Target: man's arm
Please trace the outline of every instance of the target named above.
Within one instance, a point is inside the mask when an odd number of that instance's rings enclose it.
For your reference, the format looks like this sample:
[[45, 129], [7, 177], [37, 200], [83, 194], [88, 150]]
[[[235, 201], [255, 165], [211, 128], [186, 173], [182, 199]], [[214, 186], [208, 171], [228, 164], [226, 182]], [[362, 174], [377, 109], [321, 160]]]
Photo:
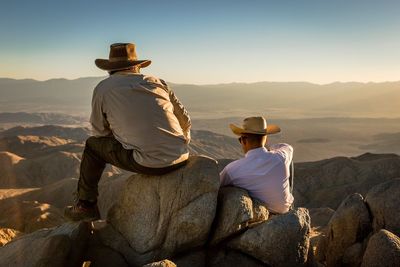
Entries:
[[191, 138], [190, 132], [191, 126], [191, 121], [188, 112], [176, 96], [172, 90], [169, 90], [169, 94], [170, 100], [173, 105], [174, 109], [174, 114], [177, 118], [182, 129], [187, 142], [188, 143], [190, 142]]
[[103, 103], [101, 94], [98, 93], [96, 89], [95, 89], [93, 93], [92, 102], [92, 109], [90, 118], [90, 122], [92, 126], [93, 134], [96, 136], [107, 136], [112, 135], [112, 130], [111, 132], [110, 126], [106, 118], [106, 114], [103, 111], [102, 105]]
[[276, 144], [269, 146], [270, 151], [274, 153], [280, 154], [284, 159], [286, 164], [290, 164], [292, 162], [293, 158], [293, 154], [294, 150], [292, 146], [288, 144], [284, 143], [278, 143], [280, 144]]

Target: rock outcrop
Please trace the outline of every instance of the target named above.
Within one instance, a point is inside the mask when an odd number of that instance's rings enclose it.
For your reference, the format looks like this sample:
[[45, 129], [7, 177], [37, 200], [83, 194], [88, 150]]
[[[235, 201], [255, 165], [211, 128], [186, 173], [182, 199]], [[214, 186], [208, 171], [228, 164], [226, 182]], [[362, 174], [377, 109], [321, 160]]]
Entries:
[[[209, 259], [206, 265], [202, 266], [213, 267], [230, 267], [234, 266], [249, 267], [264, 267], [268, 265], [259, 260], [241, 252], [236, 250], [226, 249], [222, 249], [215, 252], [209, 252]], [[182, 267], [191, 267], [189, 264]]]
[[206, 250], [204, 249], [200, 249], [189, 252], [183, 255], [179, 255], [173, 258], [172, 259], [172, 260], [177, 266], [182, 267], [203, 267], [207, 265], [206, 263], [207, 255]]
[[359, 194], [352, 194], [345, 199], [334, 214], [331, 219], [328, 226], [328, 241], [326, 249], [326, 261], [328, 266], [338, 266], [343, 265], [343, 256], [347, 248], [354, 244], [363, 240], [371, 230], [371, 223], [368, 211], [361, 195]]
[[[102, 245], [119, 254], [111, 254], [119, 261], [121, 255], [128, 266], [141, 266], [145, 264], [164, 264], [167, 258], [180, 267], [229, 266], [233, 264], [244, 266], [264, 266], [268, 264], [279, 266], [301, 266], [306, 265], [309, 245], [310, 221], [307, 209], [300, 208], [283, 215], [275, 215], [268, 220], [268, 211], [259, 201], [250, 198], [246, 190], [232, 187], [219, 189], [219, 178], [216, 164], [212, 159], [201, 157], [193, 157], [185, 167], [161, 177], [140, 175], [134, 175], [127, 179], [121, 177], [110, 181], [109, 186], [115, 183], [117, 190], [105, 189], [104, 193], [110, 198], [116, 196], [118, 191], [119, 197], [108, 211], [108, 225], [94, 232]], [[106, 204], [103, 212], [109, 209]], [[217, 193], [219, 195], [217, 209]], [[95, 259], [101, 256], [91, 256]], [[96, 255], [95, 250], [91, 255]]]
[[99, 190], [98, 205], [101, 217], [103, 218], [107, 218], [107, 214], [111, 207], [115, 204], [124, 188], [127, 180], [131, 175], [115, 175], [107, 179], [103, 179], [103, 180], [99, 185]]
[[364, 196], [374, 186], [389, 180], [400, 177], [400, 156], [393, 154], [373, 154], [367, 153], [360, 156], [351, 158], [343, 157], [339, 157], [313, 162], [295, 163], [295, 184], [294, 188], [295, 206], [301, 206], [309, 208], [329, 207], [336, 210], [345, 196], [352, 193], [359, 193]]
[[400, 179], [396, 178], [380, 184], [372, 188], [368, 193], [364, 201], [360, 194], [352, 194], [347, 197], [333, 215], [328, 225], [327, 235], [321, 235], [316, 250], [315, 260], [329, 267], [332, 266], [352, 266], [356, 267], [360, 266], [397, 266], [400, 261], [400, 240], [397, 234], [399, 231], [399, 211], [398, 206], [399, 202], [398, 197], [400, 194]]
[[27, 235], [22, 236], [12, 241], [6, 245], [0, 248], [0, 256], [1, 266], [81, 266], [83, 261], [83, 255], [86, 250], [87, 241], [90, 233], [86, 223], [67, 223], [59, 227], [51, 229], [43, 229]]
[[[96, 246], [104, 247], [109, 248], [116, 252], [123, 257], [124, 261], [126, 262], [128, 266], [139, 266], [143, 265], [142, 262], [138, 262], [136, 258], [138, 254], [134, 251], [126, 239], [108, 223], [106, 226], [94, 232], [98, 240], [98, 244]], [[96, 258], [96, 255], [92, 255]], [[89, 257], [88, 260], [92, 260]]]
[[314, 227], [322, 227], [326, 226], [329, 222], [335, 211], [330, 208], [324, 207], [326, 208], [321, 207], [323, 208], [315, 208], [309, 209], [309, 213], [311, 218], [311, 226]]
[[371, 189], [366, 196], [366, 201], [369, 207], [373, 217], [373, 227], [375, 232], [376, 232], [384, 228], [400, 237], [400, 178], [396, 179], [393, 179], [386, 182], [380, 184]]
[[253, 201], [245, 189], [234, 187], [226, 187], [220, 189], [218, 197], [218, 211], [216, 220], [217, 224], [214, 230], [215, 233], [212, 238], [211, 243], [213, 245], [217, 244], [226, 238], [246, 229], [250, 225], [260, 223], [268, 219], [268, 209], [256, 200]]
[[373, 235], [370, 239], [364, 255], [362, 262], [361, 267], [385, 267], [400, 266], [400, 238], [392, 233], [386, 230], [382, 229]]
[[357, 267], [361, 265], [362, 260], [364, 251], [363, 245], [364, 244], [359, 242], [352, 245], [346, 249], [343, 255], [342, 261], [344, 266], [355, 267]]
[[272, 266], [302, 266], [307, 262], [307, 258], [309, 246], [310, 220], [308, 210], [303, 208], [299, 208], [282, 215], [274, 216], [265, 222], [255, 227], [248, 230], [237, 238], [232, 240], [228, 245], [230, 248], [241, 251], [258, 259]]
[[134, 175], [127, 180], [118, 200], [108, 213], [108, 220], [113, 227], [126, 238], [131, 248], [136, 254], [135, 260], [138, 265], [168, 258], [178, 252], [204, 245], [207, 239], [215, 215], [219, 185], [219, 177], [216, 162], [210, 158], [200, 157], [192, 157], [185, 166], [167, 175], [159, 176]]
[[125, 267], [129, 267], [128, 263], [122, 254], [118, 251], [104, 244], [101, 239], [97, 230], [93, 230], [93, 234], [89, 237], [88, 248], [86, 252], [84, 257], [84, 261], [89, 262], [91, 267], [107, 267], [112, 266]]

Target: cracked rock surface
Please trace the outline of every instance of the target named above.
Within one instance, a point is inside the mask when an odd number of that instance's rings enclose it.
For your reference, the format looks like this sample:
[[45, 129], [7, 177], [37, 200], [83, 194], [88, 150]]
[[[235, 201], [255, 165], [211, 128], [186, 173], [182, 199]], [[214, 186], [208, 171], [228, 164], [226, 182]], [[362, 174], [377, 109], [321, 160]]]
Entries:
[[210, 229], [215, 216], [219, 183], [219, 175], [216, 161], [206, 157], [191, 157], [185, 166], [168, 174], [162, 176], [132, 175], [126, 182], [116, 202], [108, 214], [108, 222], [126, 239], [136, 256], [135, 261], [139, 265], [167, 258], [179, 252], [204, 245], [207, 240]]
[[260, 260], [266, 264], [273, 266], [304, 266], [307, 260], [307, 255], [309, 246], [310, 224], [310, 217], [307, 209], [303, 208], [298, 208], [285, 214], [273, 216], [268, 220], [255, 227], [248, 230], [237, 238], [232, 240], [228, 245], [232, 249], [238, 250]]

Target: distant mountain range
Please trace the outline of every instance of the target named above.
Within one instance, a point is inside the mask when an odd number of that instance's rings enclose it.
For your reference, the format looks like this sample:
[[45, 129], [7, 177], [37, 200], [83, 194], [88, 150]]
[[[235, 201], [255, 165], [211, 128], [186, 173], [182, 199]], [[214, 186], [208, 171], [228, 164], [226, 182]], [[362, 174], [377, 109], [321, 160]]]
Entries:
[[0, 123], [3, 124], [9, 123], [13, 124], [17, 123], [22, 124], [55, 124], [72, 125], [76, 125], [85, 123], [89, 120], [85, 117], [79, 116], [73, 116], [65, 114], [59, 113], [39, 113], [17, 112], [13, 113], [9, 112], [0, 113]]
[[[213, 118], [238, 116], [242, 117], [251, 114], [262, 114], [278, 118], [331, 117], [400, 117], [400, 82], [366, 83], [351, 82], [347, 83], [334, 83], [323, 85], [301, 82], [260, 82], [256, 83], [238, 83], [211, 85], [169, 84], [187, 108], [193, 117], [202, 118]], [[97, 83], [106, 77], [89, 77], [74, 80], [56, 79], [45, 81], [38, 81], [29, 79], [19, 80], [0, 78], [0, 112], [62, 112], [72, 114], [87, 115], [90, 109], [91, 94]]]

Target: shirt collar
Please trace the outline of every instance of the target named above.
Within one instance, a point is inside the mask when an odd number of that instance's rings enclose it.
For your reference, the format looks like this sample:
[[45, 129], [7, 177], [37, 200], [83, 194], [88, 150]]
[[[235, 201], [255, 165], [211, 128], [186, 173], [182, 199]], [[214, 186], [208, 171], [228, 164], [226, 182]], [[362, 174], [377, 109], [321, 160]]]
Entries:
[[127, 75], [141, 75], [141, 73], [133, 72], [129, 70], [122, 70], [120, 71], [115, 71], [117, 72], [113, 73], [114, 76], [114, 74]]
[[258, 148], [252, 149], [248, 151], [245, 155], [245, 157], [249, 157], [249, 156], [257, 154], [263, 152], [268, 152], [268, 150], [264, 147], [260, 147]]

